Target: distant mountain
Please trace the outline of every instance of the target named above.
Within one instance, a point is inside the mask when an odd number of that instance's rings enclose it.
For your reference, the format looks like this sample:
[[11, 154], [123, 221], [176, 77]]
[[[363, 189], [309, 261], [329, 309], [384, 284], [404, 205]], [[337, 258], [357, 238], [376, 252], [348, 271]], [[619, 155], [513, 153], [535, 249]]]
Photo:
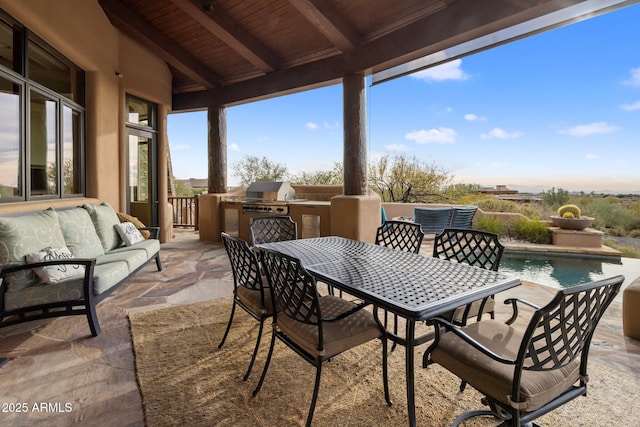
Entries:
[[[640, 190], [634, 191], [629, 191], [611, 190], [605, 189], [601, 190], [581, 189], [566, 189], [572, 194], [578, 194], [582, 192], [589, 194], [593, 191], [597, 194], [612, 194], [610, 195], [625, 194], [640, 195]], [[510, 189], [516, 190], [521, 193], [527, 193], [538, 194], [544, 191], [548, 191], [552, 188], [548, 187], [536, 186], [525, 186], [512, 184], [508, 184], [507, 187]], [[563, 188], [561, 187], [555, 187], [558, 188]]]

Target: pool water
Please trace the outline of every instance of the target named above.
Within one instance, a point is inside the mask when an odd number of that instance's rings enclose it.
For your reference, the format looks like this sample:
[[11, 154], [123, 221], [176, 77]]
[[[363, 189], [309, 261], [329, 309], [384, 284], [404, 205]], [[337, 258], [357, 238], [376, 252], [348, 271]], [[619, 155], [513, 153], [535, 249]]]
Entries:
[[557, 288], [564, 288], [621, 274], [626, 277], [622, 287], [623, 288], [640, 276], [640, 259], [632, 258], [621, 258], [620, 261], [601, 258], [570, 256], [558, 254], [535, 254], [505, 253], [501, 259], [499, 271], [512, 274], [524, 280]]

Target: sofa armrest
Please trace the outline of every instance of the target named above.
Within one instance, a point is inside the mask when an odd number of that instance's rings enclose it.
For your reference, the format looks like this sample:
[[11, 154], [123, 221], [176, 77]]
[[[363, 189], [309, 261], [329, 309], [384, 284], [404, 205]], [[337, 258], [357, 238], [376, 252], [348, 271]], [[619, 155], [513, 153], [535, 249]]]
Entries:
[[159, 233], [160, 227], [138, 227], [138, 230], [145, 230], [150, 232], [150, 239], [155, 239], [157, 240], [159, 236]]
[[89, 258], [69, 258], [67, 259], [45, 261], [34, 263], [30, 263], [18, 265], [8, 265], [2, 266], [0, 278], [4, 278], [8, 274], [23, 270], [32, 269], [41, 267], [66, 264], [67, 265], [81, 265], [92, 268], [95, 266], [96, 258], [87, 259]]
[[0, 278], [4, 283], [4, 278], [8, 275], [15, 272], [49, 266], [62, 265], [81, 265], [85, 267], [85, 279], [92, 279], [96, 262], [96, 258], [69, 258], [67, 259], [53, 260], [34, 263], [29, 263], [18, 265], [4, 265], [0, 273]]

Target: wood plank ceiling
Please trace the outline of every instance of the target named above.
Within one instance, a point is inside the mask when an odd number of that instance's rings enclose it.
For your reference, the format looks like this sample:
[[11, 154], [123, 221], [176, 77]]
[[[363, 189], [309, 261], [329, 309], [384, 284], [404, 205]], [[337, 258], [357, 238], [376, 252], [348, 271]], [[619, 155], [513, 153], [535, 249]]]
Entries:
[[231, 105], [334, 83], [346, 75], [377, 72], [578, 3], [583, 0], [213, 0], [98, 0], [101, 6], [114, 26], [163, 58], [169, 66], [173, 76], [173, 110], [178, 111], [201, 109], [211, 105]]

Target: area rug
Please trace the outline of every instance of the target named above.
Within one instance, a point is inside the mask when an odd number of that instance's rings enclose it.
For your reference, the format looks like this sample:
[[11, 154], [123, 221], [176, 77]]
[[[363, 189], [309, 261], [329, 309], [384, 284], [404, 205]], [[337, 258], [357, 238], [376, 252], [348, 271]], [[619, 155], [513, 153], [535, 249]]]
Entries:
[[[250, 378], [243, 382], [242, 377], [248, 365], [258, 331], [258, 323], [239, 309], [227, 341], [221, 350], [217, 348], [225, 328], [231, 308], [230, 296], [206, 302], [145, 312], [133, 313], [129, 316], [134, 347], [136, 373], [142, 396], [147, 426], [289, 426], [304, 425], [312, 394], [315, 369], [278, 341], [263, 388], [255, 398], [252, 394], [263, 368], [270, 338], [270, 324], [265, 327], [262, 347]], [[381, 342], [375, 340], [336, 357], [324, 365], [318, 401], [313, 422], [314, 426], [398, 426], [407, 424], [406, 396], [404, 378], [404, 348], [397, 348], [389, 357], [390, 388], [393, 405], [389, 408], [384, 401], [381, 370]], [[637, 398], [640, 387], [634, 378], [591, 362], [589, 393], [538, 419], [540, 426], [566, 426], [637, 425], [640, 415]], [[418, 426], [448, 426], [456, 416], [468, 410], [481, 408], [480, 395], [470, 387], [462, 393], [458, 392], [459, 380], [437, 365], [433, 365], [426, 369], [416, 366], [416, 401]], [[465, 426], [484, 426], [497, 425], [496, 419], [479, 417], [468, 421]], [[416, 350], [417, 365], [421, 360], [423, 348]]]

